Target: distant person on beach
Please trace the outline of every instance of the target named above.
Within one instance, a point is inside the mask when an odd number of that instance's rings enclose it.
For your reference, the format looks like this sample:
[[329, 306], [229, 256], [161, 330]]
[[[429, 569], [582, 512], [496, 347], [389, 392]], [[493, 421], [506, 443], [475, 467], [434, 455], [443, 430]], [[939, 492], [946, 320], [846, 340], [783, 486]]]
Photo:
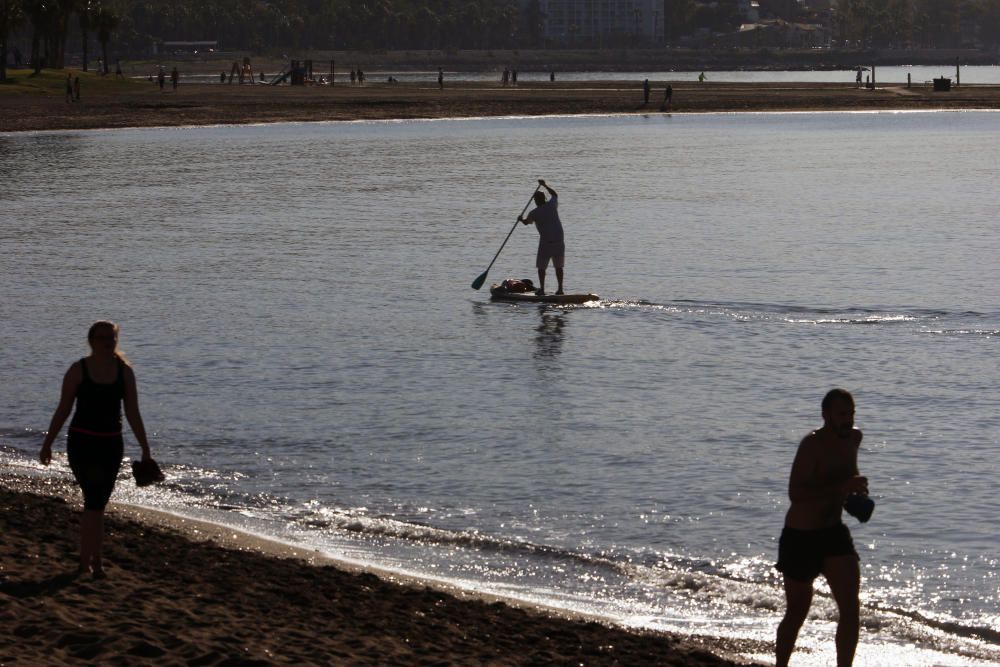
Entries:
[[704, 82], [707, 78], [704, 72], [701, 72], [698, 77], [698, 81], [700, 82]]
[[220, 82], [221, 84], [225, 84], [226, 80], [226, 72], [222, 71], [220, 75]]
[[648, 78], [644, 80], [643, 86], [643, 90], [644, 106], [648, 105], [651, 89]]
[[171, 75], [172, 88], [176, 91], [178, 85], [179, 79], [179, 73], [175, 65], [172, 70]]
[[511, 81], [512, 85], [517, 85], [517, 81], [518, 73], [516, 69], [511, 70]]
[[73, 83], [73, 93], [75, 101], [79, 102], [81, 99], [80, 95], [81, 91], [81, 85], [79, 76], [75, 76]]
[[68, 103], [72, 103], [74, 94], [72, 77], [70, 73], [67, 73], [66, 77], [65, 86], [65, 101]]
[[165, 82], [165, 73], [164, 69], [161, 65], [158, 70], [157, 77], [158, 84], [161, 91], [162, 92], [164, 88]]
[[786, 600], [786, 612], [777, 630], [776, 647], [776, 667], [787, 667], [799, 631], [806, 618], [812, 601], [814, 579], [822, 573], [826, 579], [839, 611], [836, 641], [838, 667], [849, 667], [853, 661], [859, 634], [859, 598], [860, 578], [859, 559], [849, 530], [842, 520], [843, 507], [850, 494], [868, 495], [867, 478], [860, 475], [857, 462], [858, 452], [863, 435], [854, 425], [855, 404], [852, 395], [843, 389], [832, 389], [822, 400], [823, 426], [805, 436], [798, 448], [790, 474], [789, 495], [791, 501], [780, 538], [777, 568], [783, 575]]
[[443, 70], [440, 66], [438, 72], [438, 81], [439, 89], [443, 89], [443, 83], [444, 79], [443, 74]]
[[672, 85], [668, 84], [665, 90], [665, 93], [663, 103], [661, 106], [661, 111], [666, 111], [671, 109], [672, 105]]
[[555, 73], [556, 72], [552, 71], [550, 73], [550, 82], [555, 82]]
[[563, 230], [558, 213], [558, 202], [557, 193], [546, 184], [544, 180], [539, 179], [539, 185], [550, 193], [550, 198], [547, 202], [544, 193], [536, 190], [534, 197], [536, 207], [525, 217], [520, 217], [517, 219], [525, 225], [534, 223], [540, 236], [536, 260], [539, 282], [537, 294], [544, 295], [545, 277], [550, 259], [554, 265], [558, 284], [557, 295], [563, 294], [563, 287], [565, 251]]
[[350, 72], [350, 81], [351, 85], [354, 85], [356, 80], [356, 73], [355, 69], [351, 68], [353, 69]]
[[72, 364], [63, 379], [60, 400], [40, 450], [39, 458], [42, 465], [48, 465], [52, 458], [51, 447], [76, 402], [76, 409], [69, 426], [67, 442], [67, 456], [70, 467], [83, 492], [84, 506], [80, 527], [80, 557], [78, 573], [91, 572], [96, 578], [104, 577], [102, 551], [104, 510], [113, 491], [123, 455], [123, 443], [121, 417], [122, 404], [129, 425], [142, 450], [142, 461], [151, 461], [151, 454], [138, 403], [135, 375], [131, 366], [117, 347], [119, 327], [111, 321], [97, 321], [87, 331], [91, 354]]
[[856, 75], [856, 87], [859, 88], [861, 87], [862, 79], [862, 72], [861, 68], [858, 68]]

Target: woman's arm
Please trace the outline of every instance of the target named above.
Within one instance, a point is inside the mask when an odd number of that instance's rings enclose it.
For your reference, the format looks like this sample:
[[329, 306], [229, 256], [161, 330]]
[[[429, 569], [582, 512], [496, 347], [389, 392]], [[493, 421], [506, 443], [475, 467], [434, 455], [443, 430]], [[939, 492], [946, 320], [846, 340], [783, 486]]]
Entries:
[[53, 415], [39, 454], [39, 460], [44, 465], [48, 465], [51, 460], [51, 447], [53, 442], [58, 435], [71, 412], [79, 385], [82, 380], [82, 374], [79, 366], [79, 362], [75, 362], [65, 373], [62, 384], [59, 404]]
[[134, 370], [126, 364], [123, 370], [125, 387], [124, 406], [125, 415], [133, 433], [142, 448], [142, 457], [144, 461], [152, 458], [143, 421], [138, 407], [137, 386]]

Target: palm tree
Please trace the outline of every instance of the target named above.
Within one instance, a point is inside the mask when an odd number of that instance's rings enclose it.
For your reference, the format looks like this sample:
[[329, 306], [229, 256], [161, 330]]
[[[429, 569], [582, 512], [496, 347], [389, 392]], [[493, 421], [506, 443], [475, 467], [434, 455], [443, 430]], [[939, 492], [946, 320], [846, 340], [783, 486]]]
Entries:
[[82, 43], [82, 71], [88, 71], [88, 57], [89, 35], [92, 21], [93, 5], [93, 0], [81, 0], [78, 10], [79, 25], [81, 33]]
[[98, 40], [102, 47], [103, 69], [103, 74], [107, 75], [109, 73], [107, 47], [111, 34], [118, 26], [120, 22], [120, 17], [110, 6], [102, 4], [93, 12], [93, 26], [97, 34]]
[[0, 0], [0, 82], [6, 82], [7, 41], [7, 37], [10, 31], [15, 28], [24, 18], [23, 9], [19, 0]]

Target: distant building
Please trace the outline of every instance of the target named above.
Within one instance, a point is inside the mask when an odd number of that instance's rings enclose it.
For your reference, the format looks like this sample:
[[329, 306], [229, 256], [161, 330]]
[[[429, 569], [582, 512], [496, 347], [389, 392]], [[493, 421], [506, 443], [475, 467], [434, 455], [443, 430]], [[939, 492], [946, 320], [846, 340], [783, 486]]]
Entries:
[[771, 19], [750, 23], [744, 23], [733, 33], [717, 36], [717, 42], [724, 45], [746, 48], [796, 48], [829, 47], [831, 38], [829, 29], [822, 25], [790, 22], [782, 19]]
[[553, 43], [568, 45], [610, 45], [617, 40], [631, 38], [648, 43], [661, 44], [664, 39], [664, 0], [540, 0], [540, 8], [544, 15], [544, 29], [546, 39]]
[[737, 11], [744, 22], [749, 23], [754, 23], [760, 20], [760, 5], [758, 0], [737, 0]]

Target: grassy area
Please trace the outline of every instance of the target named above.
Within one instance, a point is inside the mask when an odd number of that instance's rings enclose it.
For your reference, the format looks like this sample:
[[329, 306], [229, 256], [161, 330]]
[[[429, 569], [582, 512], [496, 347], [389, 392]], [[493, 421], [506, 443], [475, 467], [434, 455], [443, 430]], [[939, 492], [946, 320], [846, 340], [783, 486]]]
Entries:
[[113, 75], [102, 76], [92, 71], [88, 72], [77, 70], [43, 70], [37, 75], [30, 69], [7, 69], [7, 82], [0, 84], [0, 96], [33, 95], [42, 95], [49, 96], [65, 94], [65, 82], [67, 73], [80, 78], [82, 95], [98, 95], [129, 91], [142, 87], [144, 83], [131, 80], [116, 79]]

